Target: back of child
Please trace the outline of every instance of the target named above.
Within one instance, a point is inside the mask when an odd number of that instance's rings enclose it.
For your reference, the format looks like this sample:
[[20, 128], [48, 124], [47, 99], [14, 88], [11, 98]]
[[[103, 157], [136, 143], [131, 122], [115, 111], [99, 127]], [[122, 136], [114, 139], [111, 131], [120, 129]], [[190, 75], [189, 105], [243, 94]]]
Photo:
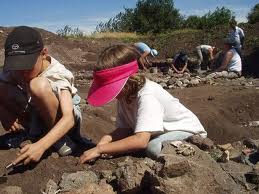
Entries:
[[98, 63], [98, 68], [94, 73], [94, 80], [88, 95], [88, 103], [94, 106], [101, 106], [111, 101], [115, 98], [118, 100], [117, 119], [116, 130], [112, 133], [103, 137], [97, 145], [97, 147], [85, 152], [81, 157], [81, 163], [98, 157], [104, 154], [116, 154], [145, 149], [149, 157], [158, 158], [162, 148], [162, 142], [169, 140], [183, 140], [195, 134], [198, 134], [205, 138], [207, 134], [197, 117], [169, 93], [156, 83], [147, 79], [142, 75], [138, 73], [138, 64], [139, 54], [133, 47], [126, 45], [114, 45], [104, 50], [101, 54]]

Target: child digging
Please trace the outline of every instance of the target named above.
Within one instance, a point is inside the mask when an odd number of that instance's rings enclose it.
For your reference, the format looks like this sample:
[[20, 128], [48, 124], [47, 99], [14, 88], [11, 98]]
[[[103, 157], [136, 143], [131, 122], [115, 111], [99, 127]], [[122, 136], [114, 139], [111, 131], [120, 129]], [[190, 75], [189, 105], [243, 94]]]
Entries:
[[80, 158], [81, 163], [93, 160], [103, 155], [111, 155], [123, 153], [132, 152], [139, 150], [146, 150], [147, 155], [152, 158], [157, 158], [161, 152], [162, 146], [162, 142], [169, 140], [183, 140], [197, 133], [204, 138], [207, 134], [197, 117], [189, 110], [180, 103], [179, 100], [172, 96], [158, 84], [149, 80], [142, 75], [138, 74], [138, 70], [140, 54], [134, 47], [125, 45], [116, 45], [106, 48], [100, 55], [96, 69], [93, 74], [94, 79], [88, 94], [88, 102], [94, 106], [101, 106], [111, 101], [115, 98], [117, 99], [117, 129], [109, 135], [103, 136], [95, 148], [85, 151]]
[[25, 145], [20, 151], [19, 156], [11, 163], [14, 165], [21, 163], [27, 164], [31, 162], [38, 162], [46, 150], [53, 146], [61, 156], [69, 155], [76, 149], [76, 143], [86, 142], [86, 139], [82, 138], [80, 134], [81, 112], [79, 106], [80, 98], [77, 94], [77, 89], [73, 86], [74, 78], [71, 72], [56, 60], [48, 54], [48, 50], [44, 47], [40, 33], [32, 28], [25, 26], [21, 26], [15, 28], [7, 37], [5, 45], [5, 58], [3, 70], [0, 75], [0, 119], [4, 128], [10, 135], [5, 137], [10, 139], [5, 139], [9, 147], [17, 147], [23, 140], [30, 139], [35, 143]]

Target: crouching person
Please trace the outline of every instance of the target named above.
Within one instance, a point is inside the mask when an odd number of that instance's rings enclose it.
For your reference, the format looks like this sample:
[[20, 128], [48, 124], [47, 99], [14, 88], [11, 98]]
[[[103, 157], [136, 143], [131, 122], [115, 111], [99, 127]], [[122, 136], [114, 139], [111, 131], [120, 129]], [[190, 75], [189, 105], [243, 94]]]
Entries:
[[103, 136], [95, 148], [85, 151], [80, 160], [81, 163], [93, 160], [103, 155], [110, 155], [137, 151], [138, 150], [146, 150], [148, 156], [154, 158], [158, 157], [162, 148], [162, 142], [169, 140], [183, 140], [195, 134], [199, 134], [203, 137], [208, 136], [199, 120], [193, 113], [180, 103], [178, 99], [172, 96], [158, 84], [149, 80], [142, 75], [138, 74], [138, 61], [140, 57], [139, 52], [134, 47], [125, 45], [116, 45], [107, 48], [102, 52], [98, 61], [97, 69], [94, 72], [94, 79], [88, 95], [88, 102], [94, 106], [101, 106], [117, 98], [117, 129], [109, 135]]
[[227, 71], [230, 73], [234, 73], [238, 77], [242, 75], [242, 63], [241, 58], [237, 51], [234, 47], [235, 43], [232, 39], [227, 38], [227, 39], [224, 40], [224, 58], [221, 65], [215, 70], [216, 72]]
[[81, 112], [79, 106], [80, 98], [77, 94], [77, 90], [74, 86], [74, 78], [71, 72], [56, 60], [48, 54], [48, 50], [44, 47], [40, 33], [32, 28], [25, 26], [21, 26], [15, 28], [8, 36], [5, 43], [5, 58], [3, 71], [0, 75], [0, 119], [5, 130], [9, 132], [5, 140], [6, 144], [10, 147], [18, 147], [22, 141], [29, 139], [34, 143], [25, 145], [20, 151], [19, 156], [13, 161], [13, 165], [20, 163], [26, 164], [39, 161], [46, 150], [53, 146], [61, 156], [69, 155], [75, 150], [77, 143], [85, 141], [80, 134]]

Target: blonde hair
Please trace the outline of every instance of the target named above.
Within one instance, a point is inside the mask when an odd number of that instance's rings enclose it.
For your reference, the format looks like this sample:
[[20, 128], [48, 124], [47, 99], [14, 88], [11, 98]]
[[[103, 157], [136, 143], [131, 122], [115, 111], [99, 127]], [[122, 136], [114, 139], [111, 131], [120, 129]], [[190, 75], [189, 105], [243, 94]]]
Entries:
[[[97, 71], [111, 68], [119, 66], [124, 65], [133, 61], [136, 60], [138, 61], [138, 64], [140, 64], [139, 59], [141, 55], [134, 46], [123, 44], [118, 44], [120, 45], [115, 45], [108, 47], [100, 54], [97, 65], [94, 70]], [[131, 103], [133, 99], [137, 97], [137, 94], [140, 89], [144, 86], [146, 79], [144, 75], [137, 73], [137, 74], [130, 76], [130, 77], [121, 92], [122, 92], [124, 97], [125, 97], [127, 103]]]

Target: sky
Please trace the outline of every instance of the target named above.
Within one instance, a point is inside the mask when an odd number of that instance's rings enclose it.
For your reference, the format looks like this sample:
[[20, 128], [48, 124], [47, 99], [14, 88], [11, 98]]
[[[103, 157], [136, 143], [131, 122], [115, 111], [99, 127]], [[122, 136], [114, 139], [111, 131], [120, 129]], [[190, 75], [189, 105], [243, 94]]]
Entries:
[[[42, 28], [50, 31], [55, 32], [59, 29], [62, 29], [66, 24], [74, 28], [78, 28], [86, 33], [90, 33], [94, 31], [97, 24], [101, 22], [104, 22], [126, 8], [134, 8], [136, 4], [137, 0], [45, 0], [41, 1], [37, 0], [1, 0], [0, 7], [0, 26], [10, 26], [25, 25]], [[214, 11], [218, 7], [224, 6], [234, 11], [236, 18], [239, 22], [245, 22], [247, 21], [246, 17], [251, 9], [259, 0], [174, 0], [175, 6], [180, 12], [182, 14], [186, 16], [193, 15], [203, 15], [209, 11]]]

